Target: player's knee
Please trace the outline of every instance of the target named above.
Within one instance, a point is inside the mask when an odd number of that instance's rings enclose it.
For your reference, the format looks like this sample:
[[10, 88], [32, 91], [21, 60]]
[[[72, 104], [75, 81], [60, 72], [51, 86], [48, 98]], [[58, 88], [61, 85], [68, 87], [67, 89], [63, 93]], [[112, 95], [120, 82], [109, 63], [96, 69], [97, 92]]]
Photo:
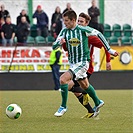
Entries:
[[84, 89], [87, 89], [89, 87], [86, 85], [82, 85], [83, 90]]
[[78, 97], [83, 93], [74, 93], [75, 96]]
[[60, 79], [60, 84], [66, 84], [67, 82], [64, 77], [61, 76]]
[[89, 85], [89, 83], [83, 83], [81, 87], [84, 89], [87, 89]]

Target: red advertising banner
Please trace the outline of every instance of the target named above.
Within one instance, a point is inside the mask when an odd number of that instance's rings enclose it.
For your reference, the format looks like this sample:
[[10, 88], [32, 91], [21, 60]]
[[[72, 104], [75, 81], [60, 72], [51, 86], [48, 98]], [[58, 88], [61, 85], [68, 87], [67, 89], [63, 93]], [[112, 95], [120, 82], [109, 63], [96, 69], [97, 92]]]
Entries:
[[[50, 47], [18, 47], [17, 46], [16, 51], [14, 47], [0, 47], [0, 72], [8, 72], [10, 68], [10, 72], [51, 72], [51, 68], [49, 64], [50, 53], [51, 53], [52, 48]], [[62, 50], [63, 58], [62, 65], [60, 71], [64, 72], [65, 71], [69, 69], [69, 66], [67, 52], [66, 52]]]

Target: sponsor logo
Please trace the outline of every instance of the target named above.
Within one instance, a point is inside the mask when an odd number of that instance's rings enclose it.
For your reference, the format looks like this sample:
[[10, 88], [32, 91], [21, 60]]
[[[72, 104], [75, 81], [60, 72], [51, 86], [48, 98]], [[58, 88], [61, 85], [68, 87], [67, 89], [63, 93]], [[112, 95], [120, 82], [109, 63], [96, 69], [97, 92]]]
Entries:
[[70, 45], [75, 47], [79, 45], [80, 44], [80, 40], [76, 38], [73, 38], [68, 41]]

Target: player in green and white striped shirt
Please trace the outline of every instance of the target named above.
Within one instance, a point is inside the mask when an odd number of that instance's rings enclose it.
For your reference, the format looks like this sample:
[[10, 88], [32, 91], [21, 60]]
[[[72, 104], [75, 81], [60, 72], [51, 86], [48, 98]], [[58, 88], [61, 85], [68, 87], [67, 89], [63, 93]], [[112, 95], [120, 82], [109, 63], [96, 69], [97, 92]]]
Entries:
[[69, 57], [68, 55], [69, 61], [69, 62], [74, 64], [75, 63], [82, 61], [90, 60], [89, 59], [89, 54], [88, 43], [88, 39], [87, 37], [91, 35], [95, 35], [99, 37], [108, 51], [110, 50], [110, 46], [109, 46], [107, 41], [106, 40], [100, 32], [92, 28], [87, 26], [85, 27], [78, 25], [76, 25], [73, 29], [69, 29], [65, 28], [61, 31], [58, 37], [53, 46], [53, 48], [58, 47], [60, 45], [60, 41], [63, 37], [65, 39], [67, 47], [69, 52]]
[[68, 58], [70, 65], [70, 69], [62, 75], [61, 75], [60, 79], [62, 99], [62, 103], [60, 107], [56, 113], [53, 115], [58, 116], [62, 116], [67, 110], [67, 105], [66, 107], [67, 102], [68, 92], [68, 85], [69, 81], [73, 78], [73, 75], [80, 85], [87, 93], [95, 96], [94, 100], [96, 104], [96, 106], [100, 106], [100, 99], [98, 98], [92, 85], [89, 84], [86, 73], [89, 67], [89, 63], [88, 62], [90, 59], [89, 54], [90, 56], [90, 52], [88, 46], [88, 36], [93, 35], [95, 35], [99, 37], [100, 39], [104, 44], [107, 50], [113, 53], [117, 52], [115, 51], [110, 49], [110, 47], [107, 42], [103, 35], [98, 31], [92, 28], [85, 26], [87, 27], [83, 27], [78, 25], [76, 25], [77, 14], [73, 11], [67, 11], [63, 16], [63, 20], [66, 27], [60, 33], [53, 45], [53, 49], [54, 49], [58, 48], [61, 44], [61, 40], [64, 39], [65, 39], [68, 51]]

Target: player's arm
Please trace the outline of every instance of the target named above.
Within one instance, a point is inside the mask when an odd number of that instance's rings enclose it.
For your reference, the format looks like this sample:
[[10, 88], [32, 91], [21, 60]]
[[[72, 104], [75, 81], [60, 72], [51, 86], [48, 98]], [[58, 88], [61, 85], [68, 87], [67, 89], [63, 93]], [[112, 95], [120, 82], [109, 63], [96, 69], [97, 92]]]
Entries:
[[94, 46], [92, 45], [90, 45], [90, 57], [89, 68], [87, 72], [90, 74], [92, 74], [94, 71], [93, 62], [94, 62], [93, 58]]
[[89, 36], [94, 36], [94, 35], [98, 37], [101, 41], [106, 49], [110, 54], [114, 56], [118, 56], [118, 52], [110, 48], [110, 47], [107, 41], [101, 32], [99, 32], [99, 31], [88, 26], [87, 25], [86, 31], [86, 35]]
[[106, 62], [110, 62], [110, 56], [109, 52], [105, 49], [105, 46], [104, 48], [106, 56]]
[[65, 50], [63, 51], [68, 51], [66, 44], [67, 43], [63, 43], [62, 46], [62, 48]]
[[106, 57], [106, 70], [111, 70], [110, 55], [109, 53], [105, 48], [104, 46]]
[[88, 39], [88, 43], [92, 45], [92, 46], [90, 50], [90, 58], [91, 56], [92, 47], [96, 47], [102, 49], [100, 48], [104, 47], [106, 58], [106, 68], [107, 70], [111, 70], [110, 56], [110, 54], [108, 52], [105, 48], [103, 44], [97, 36], [89, 36]]
[[112, 55], [114, 56], [118, 56], [118, 52], [115, 50], [111, 49], [107, 41], [101, 32], [98, 31], [94, 29], [94, 33], [95, 31], [97, 35], [103, 44], [104, 48]]
[[65, 39], [65, 29], [62, 29], [59, 34], [56, 40], [53, 44], [52, 48], [55, 49], [56, 49], [62, 45], [61, 41], [64, 37]]

